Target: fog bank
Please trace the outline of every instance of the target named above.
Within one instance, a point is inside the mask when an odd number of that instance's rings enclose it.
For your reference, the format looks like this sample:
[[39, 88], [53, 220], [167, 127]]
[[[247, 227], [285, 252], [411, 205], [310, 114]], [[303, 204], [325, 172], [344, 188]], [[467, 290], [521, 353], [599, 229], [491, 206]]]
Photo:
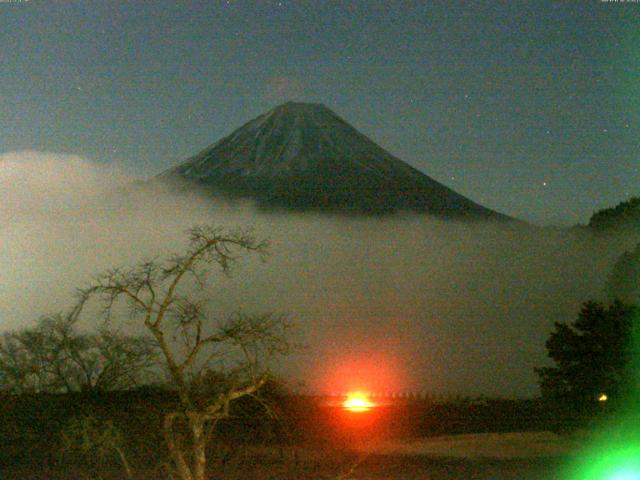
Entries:
[[512, 225], [448, 222], [425, 216], [349, 217], [310, 214], [258, 213], [250, 204], [232, 203], [197, 195], [178, 195], [156, 186], [127, 190], [132, 178], [79, 157], [28, 152], [0, 155], [0, 331], [32, 324], [39, 316], [70, 307], [74, 290], [108, 267], [131, 265], [139, 260], [179, 251], [186, 243], [184, 231], [195, 224], [210, 223], [231, 227], [253, 227], [257, 235], [272, 240], [267, 263], [251, 259], [241, 263], [231, 280], [216, 276], [212, 296], [217, 311], [286, 311], [298, 326], [298, 339], [308, 345], [305, 351], [284, 361], [279, 369], [290, 378], [303, 379], [310, 391], [339, 392], [356, 387], [370, 390], [528, 396], [538, 393], [532, 368], [546, 362], [544, 343], [555, 321], [573, 321], [583, 300], [601, 298], [605, 277], [616, 257], [635, 243], [631, 238], [608, 239], [592, 237], [583, 232]]

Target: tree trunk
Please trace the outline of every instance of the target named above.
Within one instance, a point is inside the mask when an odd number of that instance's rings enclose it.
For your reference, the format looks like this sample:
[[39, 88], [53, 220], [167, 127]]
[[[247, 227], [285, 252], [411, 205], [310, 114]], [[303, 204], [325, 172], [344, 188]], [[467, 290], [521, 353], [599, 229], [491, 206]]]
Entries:
[[165, 441], [169, 450], [170, 455], [177, 470], [177, 472], [181, 480], [194, 480], [191, 470], [186, 462], [181, 448], [176, 441], [173, 428], [173, 424], [176, 418], [176, 413], [165, 415], [164, 422], [164, 432]]
[[193, 462], [194, 480], [205, 480], [206, 476], [206, 446], [207, 436], [205, 435], [204, 426], [205, 420], [201, 415], [195, 414], [191, 414], [189, 418], [192, 434]]

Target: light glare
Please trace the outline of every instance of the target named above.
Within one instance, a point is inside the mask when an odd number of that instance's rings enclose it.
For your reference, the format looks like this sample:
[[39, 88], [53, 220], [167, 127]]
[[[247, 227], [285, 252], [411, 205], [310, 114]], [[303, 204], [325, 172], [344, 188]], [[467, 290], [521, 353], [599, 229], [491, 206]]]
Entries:
[[347, 394], [346, 398], [343, 403], [343, 408], [350, 411], [355, 412], [364, 412], [369, 410], [375, 406], [375, 404], [369, 400], [368, 395], [364, 393], [360, 392], [353, 392], [348, 394]]

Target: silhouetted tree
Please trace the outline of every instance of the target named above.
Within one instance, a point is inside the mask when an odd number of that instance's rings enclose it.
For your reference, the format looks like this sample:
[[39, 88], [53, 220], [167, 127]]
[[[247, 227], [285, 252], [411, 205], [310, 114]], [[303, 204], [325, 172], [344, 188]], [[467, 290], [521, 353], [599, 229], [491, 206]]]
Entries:
[[607, 280], [607, 294], [612, 299], [618, 299], [624, 302], [629, 303], [640, 304], [640, 242], [634, 250], [625, 252], [617, 259]]
[[61, 432], [60, 439], [60, 451], [63, 455], [74, 454], [79, 454], [84, 457], [88, 457], [99, 463], [105, 462], [110, 457], [115, 456], [124, 470], [127, 479], [132, 480], [134, 476], [124, 449], [124, 436], [120, 429], [115, 426], [112, 421], [102, 421], [91, 415], [83, 414], [70, 419]]
[[169, 258], [143, 262], [131, 268], [110, 270], [97, 277], [94, 283], [80, 290], [76, 316], [92, 297], [102, 301], [107, 318], [116, 311], [118, 303], [124, 300], [132, 320], [145, 327], [158, 344], [170, 381], [180, 400], [180, 409], [165, 413], [163, 428], [164, 436], [177, 476], [183, 480], [204, 480], [206, 476], [206, 444], [217, 422], [229, 416], [231, 403], [240, 398], [250, 396], [260, 399], [256, 394], [271, 378], [267, 367], [269, 357], [288, 353], [289, 346], [287, 338], [288, 323], [283, 316], [274, 314], [250, 315], [236, 313], [219, 321], [206, 313], [211, 294], [204, 288], [210, 285], [212, 267], [217, 267], [227, 275], [241, 255], [247, 253], [264, 254], [268, 245], [245, 232], [231, 232], [207, 226], [190, 230], [190, 243], [185, 253]]
[[119, 390], [131, 388], [138, 385], [145, 379], [156, 359], [156, 350], [152, 341], [143, 337], [122, 335], [103, 327], [96, 333], [83, 333], [78, 330], [74, 317], [56, 314], [41, 318], [34, 327], [6, 333], [0, 339], [0, 389], [13, 393], [65, 392]]
[[640, 197], [634, 197], [626, 201], [620, 203], [614, 207], [600, 210], [593, 214], [589, 221], [589, 227], [598, 230], [606, 230], [614, 228], [640, 228]]
[[597, 302], [590, 301], [584, 303], [576, 321], [570, 324], [555, 322], [555, 328], [546, 343], [549, 356], [555, 363], [555, 367], [536, 368], [543, 397], [574, 407], [594, 405], [602, 394], [606, 394], [607, 398], [615, 402], [624, 394], [627, 386], [627, 372], [632, 356], [632, 344], [633, 322], [636, 307], [617, 301], [608, 306]]

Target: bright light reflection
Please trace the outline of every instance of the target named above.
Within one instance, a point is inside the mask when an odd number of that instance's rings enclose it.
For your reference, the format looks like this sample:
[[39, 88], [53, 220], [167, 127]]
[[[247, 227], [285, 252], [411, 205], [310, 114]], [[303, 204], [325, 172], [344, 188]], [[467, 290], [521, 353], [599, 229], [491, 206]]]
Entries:
[[348, 393], [342, 405], [344, 409], [354, 412], [363, 412], [367, 411], [376, 406], [373, 402], [370, 401], [367, 394], [360, 392], [352, 392]]
[[640, 448], [634, 445], [635, 441], [633, 438], [629, 438], [621, 444], [619, 441], [604, 439], [602, 444], [596, 446], [580, 460], [563, 480], [640, 480]]
[[635, 470], [624, 469], [620, 471], [613, 473], [614, 474], [606, 479], [613, 480], [640, 480], [640, 473]]

